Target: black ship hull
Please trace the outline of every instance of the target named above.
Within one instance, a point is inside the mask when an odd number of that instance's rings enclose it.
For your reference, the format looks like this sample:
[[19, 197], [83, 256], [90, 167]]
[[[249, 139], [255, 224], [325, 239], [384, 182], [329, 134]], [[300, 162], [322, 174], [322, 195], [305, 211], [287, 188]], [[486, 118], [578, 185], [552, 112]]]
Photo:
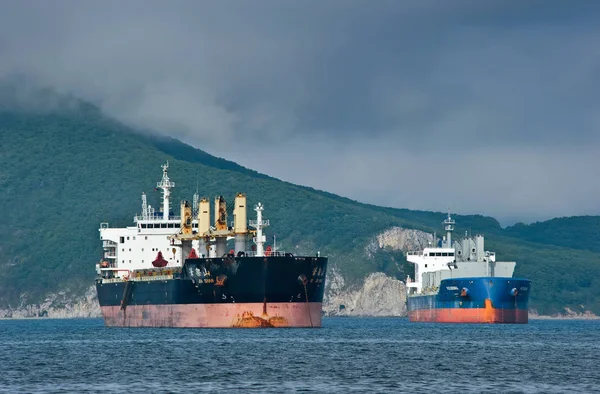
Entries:
[[327, 257], [299, 257], [288, 254], [283, 256], [206, 258], [188, 259], [180, 269], [166, 268], [134, 271], [127, 280], [98, 280], [96, 284], [99, 303], [107, 326], [176, 327], [321, 327], [321, 312], [327, 265]]

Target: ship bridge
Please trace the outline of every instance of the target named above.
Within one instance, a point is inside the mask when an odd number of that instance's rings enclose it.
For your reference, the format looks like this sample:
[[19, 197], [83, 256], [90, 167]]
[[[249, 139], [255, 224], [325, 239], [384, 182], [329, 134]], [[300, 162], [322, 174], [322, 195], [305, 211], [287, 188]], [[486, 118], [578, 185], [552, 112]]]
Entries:
[[443, 270], [449, 270], [455, 267], [455, 248], [426, 248], [421, 251], [411, 252], [407, 252], [407, 261], [415, 264], [415, 281], [406, 281], [407, 290], [414, 289], [414, 292], [420, 293], [422, 290], [422, 281], [419, 279], [423, 274]]
[[[429, 247], [419, 251], [406, 253], [407, 261], [415, 265], [414, 280], [407, 278], [406, 284], [408, 295], [413, 294], [437, 292], [439, 285], [443, 279], [463, 277], [512, 277], [516, 262], [497, 262], [495, 253], [484, 250], [484, 239], [482, 235], [469, 236], [466, 233], [464, 238], [456, 241], [451, 240], [455, 222], [448, 213], [447, 219], [443, 223], [447, 234], [441, 241], [441, 247]], [[438, 242], [434, 234], [434, 243]]]

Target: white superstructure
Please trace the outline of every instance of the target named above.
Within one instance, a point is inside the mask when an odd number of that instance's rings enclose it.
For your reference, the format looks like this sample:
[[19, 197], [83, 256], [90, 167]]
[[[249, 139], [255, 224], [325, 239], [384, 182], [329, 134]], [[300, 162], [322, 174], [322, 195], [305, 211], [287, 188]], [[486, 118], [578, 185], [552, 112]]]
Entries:
[[466, 235], [464, 239], [456, 241], [451, 240], [455, 222], [448, 212], [448, 217], [443, 223], [445, 227], [446, 235], [440, 242], [438, 246], [434, 245], [438, 242], [434, 235], [434, 244], [419, 251], [407, 253], [407, 261], [415, 265], [414, 281], [408, 277], [406, 285], [408, 294], [429, 294], [437, 292], [440, 283], [443, 279], [454, 278], [481, 277], [512, 277], [516, 262], [496, 262], [495, 252], [484, 251], [484, 238], [481, 234], [473, 237]]
[[[157, 214], [154, 208], [148, 204], [146, 194], [142, 193], [141, 215], [135, 215], [132, 226], [121, 228], [111, 228], [108, 223], [102, 223], [99, 230], [104, 250], [102, 259], [97, 265], [97, 272], [105, 278], [117, 277], [126, 278], [135, 270], [153, 268], [152, 262], [156, 260], [159, 252], [167, 263], [167, 267], [181, 267], [191, 251], [181, 247], [181, 239], [193, 239], [191, 246], [198, 257], [216, 257], [228, 253], [228, 240], [236, 240], [232, 249], [236, 253], [243, 252], [243, 255], [264, 256], [265, 237], [262, 233], [263, 227], [268, 226], [269, 221], [262, 219], [263, 204], [256, 205], [257, 219], [248, 224], [256, 230], [249, 230], [246, 218], [246, 196], [240, 192], [236, 195], [233, 213], [234, 221], [228, 226], [225, 200], [219, 195], [215, 200], [215, 223], [210, 225], [210, 204], [207, 198], [200, 199], [196, 192], [193, 199], [193, 207], [186, 202], [182, 202], [181, 210], [185, 213], [184, 217], [171, 215], [171, 190], [176, 185], [168, 177], [168, 162], [162, 167], [163, 171], [162, 180], [155, 186], [162, 191], [161, 212]], [[247, 246], [251, 239], [255, 245], [249, 252]]]

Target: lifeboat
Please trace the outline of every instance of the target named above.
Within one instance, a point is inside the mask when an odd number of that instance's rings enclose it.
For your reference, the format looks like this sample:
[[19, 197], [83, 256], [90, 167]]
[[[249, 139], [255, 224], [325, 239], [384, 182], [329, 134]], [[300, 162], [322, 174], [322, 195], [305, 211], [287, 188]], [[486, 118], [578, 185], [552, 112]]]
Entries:
[[152, 263], [153, 266], [156, 267], [163, 267], [167, 266], [168, 262], [163, 257], [161, 252], [159, 251], [156, 258]]

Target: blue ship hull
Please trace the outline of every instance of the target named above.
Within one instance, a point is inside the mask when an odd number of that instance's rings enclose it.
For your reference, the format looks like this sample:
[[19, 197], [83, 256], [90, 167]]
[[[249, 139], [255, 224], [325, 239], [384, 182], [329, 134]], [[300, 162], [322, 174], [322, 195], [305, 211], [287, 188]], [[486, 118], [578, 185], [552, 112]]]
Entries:
[[409, 295], [407, 301], [409, 321], [428, 322], [479, 323], [528, 323], [528, 304], [531, 285], [531, 281], [526, 279], [494, 277], [477, 277], [475, 278], [455, 278], [442, 280], [437, 293], [424, 295]]

